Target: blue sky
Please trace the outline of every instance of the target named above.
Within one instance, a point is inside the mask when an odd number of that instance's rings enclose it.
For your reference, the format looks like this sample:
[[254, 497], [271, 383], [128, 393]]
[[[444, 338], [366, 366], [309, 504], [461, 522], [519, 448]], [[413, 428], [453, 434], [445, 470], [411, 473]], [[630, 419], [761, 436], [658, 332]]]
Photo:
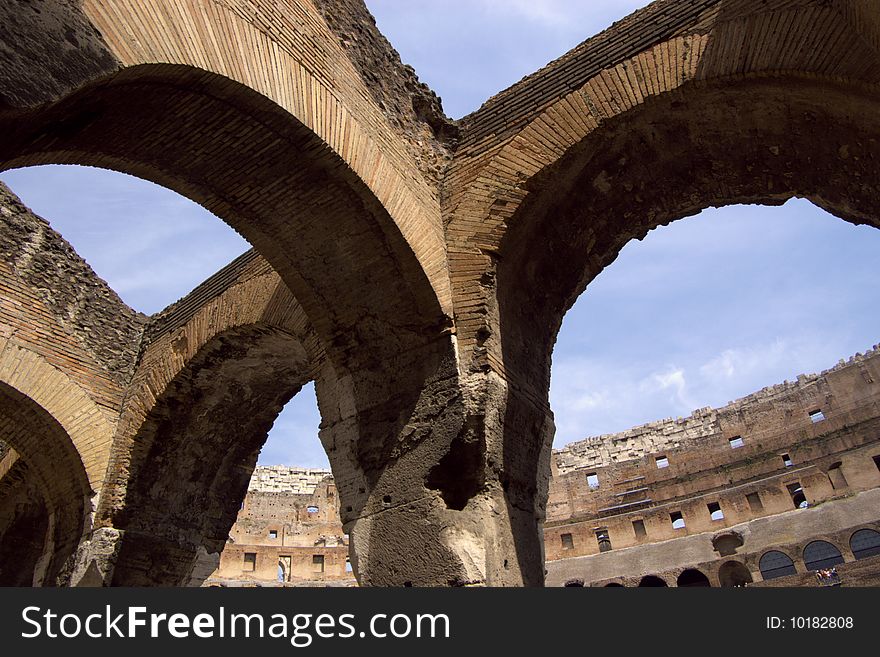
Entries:
[[[556, 445], [662, 418], [686, 415], [699, 406], [716, 406], [801, 373], [821, 370], [880, 341], [880, 288], [876, 254], [880, 253], [880, 231], [842, 222], [798, 199], [778, 208], [736, 206], [708, 212], [651, 232], [642, 242], [630, 242], [613, 265], [600, 275], [566, 317], [554, 354], [551, 400], [557, 423]], [[148, 314], [163, 309], [247, 248], [247, 244], [223, 223], [192, 202], [145, 181], [101, 170], [76, 167], [37, 167], [0, 174], [34, 211], [48, 219], [131, 306]], [[479, 107], [487, 99], [646, 2], [603, 0], [367, 0], [380, 28], [425, 81], [442, 97], [446, 113], [457, 119]], [[318, 414], [311, 384], [284, 408], [261, 455], [260, 463], [326, 467], [326, 458], [317, 439]]]

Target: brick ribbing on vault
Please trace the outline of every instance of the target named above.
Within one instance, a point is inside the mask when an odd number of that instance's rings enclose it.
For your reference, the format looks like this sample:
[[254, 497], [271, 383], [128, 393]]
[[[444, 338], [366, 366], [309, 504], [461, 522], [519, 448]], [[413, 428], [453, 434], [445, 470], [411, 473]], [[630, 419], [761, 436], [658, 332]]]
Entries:
[[144, 343], [149, 344], [165, 334], [184, 325], [211, 300], [223, 294], [250, 269], [254, 269], [253, 275], [270, 271], [270, 267], [254, 249], [250, 249], [232, 261], [195, 288], [186, 296], [154, 316], [144, 332]]
[[517, 132], [532, 120], [540, 111], [579, 87], [602, 70], [618, 64], [692, 26], [705, 11], [722, 0], [700, 0], [684, 3], [677, 0], [666, 0], [654, 3], [617, 22], [611, 27], [583, 43], [537, 72], [490, 99], [478, 110], [462, 119], [463, 128], [459, 151], [466, 150], [488, 139], [501, 140]]

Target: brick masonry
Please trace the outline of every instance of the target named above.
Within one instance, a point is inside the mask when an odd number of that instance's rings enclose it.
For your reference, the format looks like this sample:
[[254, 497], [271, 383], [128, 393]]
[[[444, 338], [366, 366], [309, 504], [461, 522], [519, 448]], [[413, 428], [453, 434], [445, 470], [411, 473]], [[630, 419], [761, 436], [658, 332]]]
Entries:
[[[314, 379], [322, 416], [321, 439], [330, 457], [354, 569], [363, 585], [541, 585], [545, 582], [540, 525], [559, 510], [555, 496], [548, 507], [554, 426], [547, 395], [553, 342], [566, 310], [631, 239], [708, 207], [737, 203], [776, 204], [802, 196], [849, 222], [877, 226], [876, 162], [880, 160], [880, 24], [876, 4], [867, 0], [657, 0], [496, 96], [460, 123], [448, 122], [437, 99], [401, 61], [356, 0], [38, 0], [1, 4], [0, 169], [47, 163], [75, 163], [116, 169], [163, 184], [202, 204], [246, 237], [256, 249], [148, 323], [123, 307], [57, 237], [3, 191], [5, 255], [1, 260], [0, 371], [7, 415], [51, 428], [52, 450], [18, 437], [14, 448], [40, 476], [49, 507], [64, 498], [52, 485], [50, 454], [63, 455], [74, 486], [85, 533], [76, 557], [45, 551], [50, 579], [122, 584], [197, 584], [215, 569], [266, 433], [279, 409], [305, 383]], [[688, 440], [712, 440], [704, 421], [727, 428], [721, 411], [683, 422]], [[672, 439], [631, 448], [679, 450]], [[237, 440], [220, 430], [238, 426]]]

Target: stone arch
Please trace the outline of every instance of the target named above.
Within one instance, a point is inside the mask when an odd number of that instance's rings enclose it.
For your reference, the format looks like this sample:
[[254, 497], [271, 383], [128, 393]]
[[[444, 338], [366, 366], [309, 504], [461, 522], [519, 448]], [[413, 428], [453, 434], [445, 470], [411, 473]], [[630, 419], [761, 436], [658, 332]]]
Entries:
[[[534, 507], [532, 516], [543, 519], [554, 421], [548, 401], [551, 352], [562, 318], [578, 296], [630, 239], [642, 237], [652, 228], [717, 205], [740, 203], [778, 204], [798, 195], [853, 223], [876, 223], [874, 190], [860, 181], [876, 174], [879, 61], [875, 50], [877, 21], [866, 20], [858, 2], [718, 2], [691, 1], [674, 3], [655, 2], [490, 100], [467, 119], [447, 182], [448, 243], [459, 349], [472, 377], [482, 377], [491, 399], [504, 398], [495, 432], [504, 437], [498, 460], [504, 463], [504, 484], [512, 508]], [[853, 33], [862, 37], [852, 51], [835, 35]], [[540, 547], [521, 541], [534, 555]]]
[[788, 555], [783, 552], [776, 550], [770, 550], [761, 556], [759, 562], [759, 567], [763, 580], [768, 580], [795, 574], [797, 573], [793, 560]]
[[[787, 82], [800, 85], [800, 93], [774, 79], [730, 81], [724, 85], [694, 84], [690, 100], [674, 93], [643, 106], [641, 111], [606, 125], [595, 141], [588, 138], [578, 151], [583, 159], [567, 171], [573, 176], [565, 183], [564, 173], [546, 174], [555, 182], [527, 199], [512, 218], [501, 245], [496, 271], [496, 326], [490, 326], [479, 348], [499, 355], [504, 378], [518, 383], [505, 391], [507, 398], [504, 420], [505, 461], [524, 463], [515, 470], [528, 473], [524, 457], [533, 458], [531, 474], [540, 492], [546, 472], [540, 456], [552, 440], [552, 417], [548, 399], [551, 353], [563, 317], [592, 279], [611, 263], [629, 240], [643, 237], [649, 229], [694, 214], [707, 207], [738, 203], [776, 204], [800, 195], [850, 223], [878, 225], [876, 188], [861, 181], [877, 177], [872, 163], [880, 154], [880, 139], [880, 104], [870, 90], [837, 82], [795, 77]], [[710, 130], [711, 107], [723, 108], [724, 119]], [[674, 107], [680, 102], [701, 116], [687, 119]], [[749, 90], [769, 104], [754, 102], [746, 108]], [[814, 139], [819, 125], [823, 125], [823, 140]], [[761, 120], [769, 120], [771, 129], [758, 129]], [[721, 122], [731, 128], [725, 138]], [[850, 159], [849, 148], [860, 152]]]
[[[147, 329], [146, 342], [115, 442], [111, 470], [114, 476], [97, 519], [103, 533], [121, 536], [112, 555], [95, 555], [107, 582], [125, 585], [180, 585], [198, 582], [211, 571], [212, 560], [218, 558], [241, 503], [259, 451], [271, 426], [284, 404], [306, 383], [314, 378], [323, 353], [307, 319], [283, 282], [263, 259], [251, 251], [157, 318]], [[219, 281], [232, 279], [221, 295], [211, 296]]]
[[55, 417], [33, 399], [5, 382], [0, 382], [0, 434], [15, 453], [17, 462], [12, 464], [26, 489], [35, 491], [43, 500], [44, 507], [33, 509], [27, 526], [15, 521], [5, 528], [12, 533], [3, 536], [4, 552], [17, 551], [17, 546], [8, 546], [10, 540], [21, 541], [23, 545], [38, 545], [42, 548], [38, 559], [26, 557], [31, 572], [30, 583], [46, 585], [65, 584], [69, 581], [74, 555], [85, 532], [91, 524], [92, 490], [80, 454], [68, 433]]
[[707, 576], [701, 571], [697, 569], [686, 569], [677, 577], [677, 587], [710, 587], [711, 585]]
[[747, 566], [739, 561], [732, 560], [724, 563], [719, 569], [719, 579], [721, 587], [739, 587], [744, 586], [753, 582], [752, 576]]
[[[0, 112], [0, 130], [17, 138], [0, 143], [0, 168], [52, 162], [86, 164], [123, 171], [162, 184], [202, 204], [242, 233], [271, 265], [298, 300], [323, 347], [343, 404], [334, 409], [331, 443], [357, 447], [350, 465], [351, 511], [345, 522], [359, 522], [358, 545], [374, 552], [400, 524], [426, 524], [425, 515], [449, 513], [481, 492], [483, 460], [479, 441], [466, 440], [463, 450], [476, 471], [467, 481], [466, 494], [433, 503], [462, 482], [457, 466], [433, 472], [463, 431], [454, 338], [443, 288], [446, 251], [438, 243], [443, 229], [429, 220], [437, 214], [436, 198], [409, 197], [406, 176], [384, 176], [382, 167], [370, 168], [368, 178], [384, 189], [379, 195], [315, 132], [271, 99], [236, 81], [187, 64], [141, 64], [99, 75], [52, 103]], [[484, 558], [472, 559], [472, 541], [440, 536], [448, 520], [437, 520], [430, 531], [404, 531], [416, 543], [411, 551], [433, 555], [420, 564], [425, 583], [485, 580]], [[382, 202], [383, 198], [413, 220], [408, 231], [422, 235], [414, 248]], [[381, 160], [379, 151], [368, 151], [363, 140], [352, 147], [368, 162]], [[384, 558], [397, 562], [404, 551], [389, 548]], [[405, 577], [395, 564], [382, 577]], [[422, 511], [412, 515], [404, 502], [416, 503]], [[388, 496], [397, 501], [390, 508], [382, 501]], [[435, 271], [436, 290], [427, 270]], [[449, 419], [438, 423], [438, 413]]]
[[829, 542], [821, 540], [816, 540], [805, 546], [803, 553], [803, 557], [807, 570], [813, 571], [827, 569], [845, 563], [840, 551], [836, 546]]
[[[413, 251], [384, 206], [365, 184], [315, 132], [265, 97], [233, 80], [187, 65], [147, 64], [124, 69], [99, 81], [86, 84], [56, 102], [25, 112], [0, 115], [0, 127], [18, 137], [0, 145], [0, 168], [52, 163], [90, 165], [121, 171], [158, 183], [194, 200], [234, 227], [273, 265], [311, 317], [317, 332], [330, 345], [342, 335], [352, 342], [377, 342], [373, 326], [356, 320], [371, 314], [392, 325], [403, 317], [435, 327], [443, 325], [440, 303]], [[358, 369], [353, 355], [342, 350], [333, 355], [339, 368]], [[402, 340], [413, 339], [412, 330], [401, 334]]]
[[[880, 124], [876, 119], [880, 98], [873, 88], [828, 79], [791, 75], [782, 78], [762, 77], [698, 83], [657, 98], [605, 124], [595, 140], [589, 136], [532, 184], [535, 191], [519, 208], [502, 243], [498, 300], [506, 367], [548, 382], [549, 351], [564, 314], [592, 279], [611, 263], [628, 240], [643, 238], [649, 230], [710, 207], [740, 203], [776, 205], [796, 196], [804, 197], [837, 216], [855, 224], [880, 225], [880, 219], [874, 215], [873, 189], [861, 181], [877, 174], [869, 163], [878, 142], [867, 135], [880, 135]], [[526, 245], [540, 233], [547, 249], [529, 250]], [[823, 139], [815, 139], [817, 127], [822, 125]]]
[[[26, 115], [98, 80], [100, 86], [143, 75], [145, 68], [175, 69], [183, 75], [161, 75], [161, 81], [170, 85], [194, 85], [209, 79], [230, 81], [213, 85], [214, 97], [231, 108], [248, 95], [267, 99], [270, 103], [247, 109], [268, 127], [271, 114], [282, 115], [305, 128], [318, 139], [305, 149], [293, 148], [299, 155], [334, 154], [324, 164], [334, 170], [341, 164], [371, 190], [371, 194], [389, 212], [435, 283], [438, 296], [448, 298], [448, 280], [442, 273], [445, 267], [438, 199], [392, 126], [335, 35], [311, 2], [293, 0], [267, 8], [260, 0], [199, 4], [153, 0], [87, 0], [76, 4], [44, 0], [34, 13], [18, 11], [13, 20], [0, 9], [0, 19], [10, 27], [10, 65], [0, 80], [0, 104]], [[83, 114], [67, 115], [58, 127], [63, 132], [80, 132], [101, 110], [100, 94], [92, 93]], [[248, 186], [255, 191], [254, 176], [237, 188], [230, 184], [225, 195], [215, 188], [213, 195], [244, 211]], [[205, 133], [216, 127], [203, 113], [186, 128]], [[285, 138], [284, 131], [250, 144], [267, 156], [267, 145]], [[235, 130], [222, 130], [223, 147], [232, 150]], [[245, 150], [248, 137], [239, 132], [235, 150]], [[181, 108], [173, 103], [160, 110], [161, 115]], [[138, 160], [132, 151], [122, 155], [128, 164]], [[197, 157], [211, 157], [205, 149], [196, 150]], [[127, 129], [138, 131], [136, 120]], [[259, 245], [246, 229], [243, 234]], [[210, 102], [205, 95], [194, 102]], [[245, 212], [253, 217], [270, 214]]]
[[854, 532], [850, 538], [850, 546], [854, 556], [858, 560], [878, 555], [880, 555], [880, 532], [868, 528], [864, 528]]
[[[65, 374], [48, 363], [42, 356], [10, 341], [0, 351], [0, 383], [31, 400], [61, 426], [68, 442], [77, 454], [77, 459], [69, 462], [79, 461], [78, 468], [84, 468], [90, 489], [98, 493], [102, 488], [107, 469], [109, 448], [116, 428], [97, 404]], [[33, 450], [22, 450], [18, 452], [26, 459]]]
[[645, 575], [639, 582], [638, 587], [668, 587], [668, 583], [662, 578], [658, 576], [654, 575]]
[[112, 516], [113, 527], [123, 534], [114, 565], [112, 584], [119, 585], [176, 585], [197, 584], [214, 569], [234, 521], [261, 448], [274, 421], [284, 405], [310, 378], [309, 362], [300, 345], [290, 335], [271, 327], [255, 325], [223, 332], [208, 342], [168, 385], [137, 431], [123, 505]]

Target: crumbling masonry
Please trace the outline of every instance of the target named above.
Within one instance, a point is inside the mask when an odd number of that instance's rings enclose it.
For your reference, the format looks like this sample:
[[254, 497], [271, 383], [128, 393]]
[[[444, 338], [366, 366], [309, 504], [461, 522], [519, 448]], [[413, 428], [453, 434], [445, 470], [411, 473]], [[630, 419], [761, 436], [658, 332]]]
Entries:
[[552, 345], [566, 309], [630, 239], [710, 206], [807, 198], [846, 221], [878, 225], [880, 12], [871, 0], [658, 0], [493, 98], [459, 123], [445, 119], [435, 96], [401, 63], [358, 0], [8, 0], [0, 4], [0, 169], [46, 163], [104, 166], [152, 180], [197, 201], [244, 235], [255, 248], [163, 313], [147, 319], [127, 309], [59, 238], [3, 190], [0, 319], [0, 418], [3, 439], [22, 464], [10, 468], [15, 495], [42, 500], [16, 522], [16, 537], [32, 529], [26, 560], [36, 584], [179, 585], [200, 583], [215, 567], [269, 426], [284, 403], [308, 381], [315, 381], [322, 418], [321, 438], [333, 469], [353, 570], [364, 585], [543, 585], [542, 527], [546, 512], [553, 424], [547, 396]]

